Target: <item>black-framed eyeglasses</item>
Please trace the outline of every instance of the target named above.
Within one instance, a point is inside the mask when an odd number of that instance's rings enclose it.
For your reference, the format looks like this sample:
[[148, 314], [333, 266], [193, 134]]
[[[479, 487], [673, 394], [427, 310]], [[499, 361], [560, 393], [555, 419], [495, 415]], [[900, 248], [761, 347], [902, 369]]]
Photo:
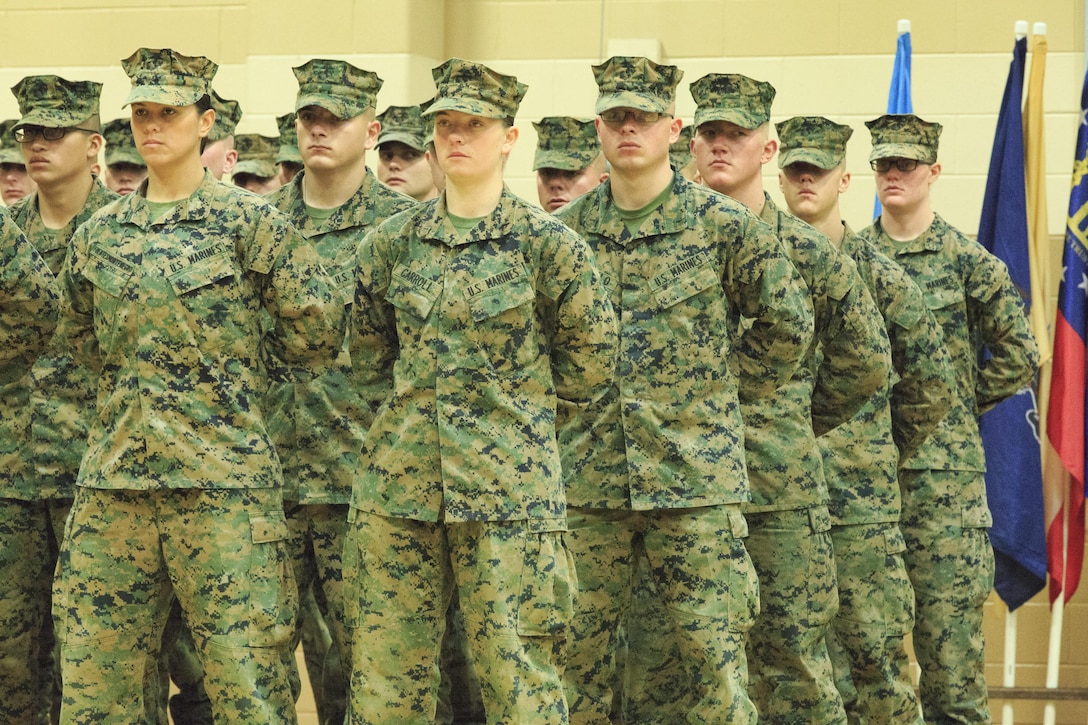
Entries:
[[95, 130], [73, 127], [48, 127], [37, 125], [25, 125], [17, 127], [13, 130], [13, 134], [17, 142], [23, 144], [34, 142], [39, 137], [47, 141], [56, 141], [61, 139], [68, 133], [73, 131], [94, 134]]
[[888, 157], [871, 161], [870, 165], [873, 170], [878, 173], [885, 173], [891, 170], [893, 166], [902, 173], [908, 173], [914, 171], [921, 162], [919, 160], [913, 159], [894, 157]]
[[610, 126], [620, 126], [626, 123], [629, 116], [637, 126], [649, 126], [655, 124], [663, 118], [673, 118], [671, 114], [660, 112], [645, 111], [637, 109], [623, 108], [612, 108], [601, 112], [600, 117], [604, 123]]

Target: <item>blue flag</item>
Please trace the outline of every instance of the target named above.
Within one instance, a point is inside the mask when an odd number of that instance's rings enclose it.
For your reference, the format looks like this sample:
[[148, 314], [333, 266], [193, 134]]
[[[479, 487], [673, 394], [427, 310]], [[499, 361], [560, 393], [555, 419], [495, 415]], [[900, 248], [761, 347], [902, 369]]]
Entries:
[[[1034, 389], [1026, 388], [981, 416], [980, 428], [986, 456], [986, 483], [988, 500], [994, 521], [990, 536], [996, 559], [995, 588], [1011, 612], [1044, 588], [1047, 574], [1047, 550], [1037, 403]], [[1006, 264], [1013, 280], [1028, 308], [1031, 304], [1031, 287], [1022, 106], [1027, 40], [1017, 39], [997, 125], [977, 240]]]
[[[897, 47], [892, 76], [888, 97], [887, 114], [908, 114], [913, 113], [913, 108], [911, 92], [911, 38], [910, 31], [898, 34]], [[879, 199], [875, 199], [873, 217], [874, 219], [881, 215], [881, 207]]]

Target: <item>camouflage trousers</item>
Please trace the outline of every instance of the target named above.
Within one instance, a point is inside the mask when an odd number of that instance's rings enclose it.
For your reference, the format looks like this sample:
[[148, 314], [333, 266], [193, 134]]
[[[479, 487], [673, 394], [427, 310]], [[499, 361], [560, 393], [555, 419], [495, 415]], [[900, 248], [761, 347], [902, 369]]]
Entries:
[[839, 596], [839, 608], [826, 639], [834, 670], [836, 686], [843, 700], [850, 725], [922, 725], [919, 704], [910, 675], [905, 639], [914, 624], [914, 595], [903, 558], [905, 542], [897, 524], [893, 523], [834, 525], [831, 531]]
[[[331, 642], [327, 648], [314, 641], [303, 642], [304, 653], [313, 658], [307, 650], [323, 649], [323, 656], [308, 671], [321, 725], [343, 723], [347, 710], [350, 673], [346, 664], [351, 662], [349, 631], [344, 624], [344, 583], [342, 575], [342, 558], [348, 527], [348, 504], [302, 504], [288, 501], [285, 505], [289, 534], [288, 549], [301, 602], [311, 589], [316, 603], [325, 605], [310, 616], [324, 620]], [[292, 640], [293, 652], [303, 635], [301, 624]], [[297, 668], [297, 660], [292, 659], [292, 668]], [[298, 679], [297, 671], [292, 678]]]
[[354, 510], [344, 557], [344, 579], [350, 586], [345, 608], [354, 643], [351, 682], [350, 722], [354, 725], [384, 723], [431, 725], [436, 717], [440, 652], [448, 608], [455, 588], [460, 600], [466, 636], [480, 682], [487, 723], [568, 723], [560, 677], [575, 583], [572, 564], [565, 545], [562, 521], [432, 522], [392, 518]]
[[205, 686], [217, 722], [260, 725], [296, 723], [287, 659], [292, 656], [288, 646], [295, 625], [296, 591], [285, 547], [287, 532], [280, 493], [277, 489], [229, 490], [100, 490], [81, 488], [77, 492], [60, 556], [59, 573], [54, 589], [53, 614], [61, 644], [64, 692], [61, 716], [62, 724], [107, 725], [143, 722], [146, 692], [157, 692], [160, 640], [173, 595], [177, 596], [202, 660]]
[[455, 587], [451, 602], [446, 614], [446, 629], [442, 641], [440, 657], [440, 684], [435, 725], [454, 725], [458, 723], [479, 723], [485, 720], [484, 706], [482, 700], [480, 680], [475, 667], [465, 628], [464, 618]]
[[[629, 634], [626, 661], [629, 673], [642, 662], [656, 667], [655, 657], [674, 652], [680, 668], [674, 678], [644, 682], [666, 709], [680, 701], [679, 717], [666, 722], [719, 723], [754, 723], [755, 712], [747, 692], [746, 636], [758, 610], [758, 584], [743, 540], [748, 530], [738, 506], [722, 506], [644, 511], [568, 508], [568, 538], [577, 568], [579, 585], [564, 683], [573, 723], [608, 724], [613, 707], [613, 685], [621, 624]], [[642, 630], [637, 641], [632, 629], [643, 625], [628, 617], [634, 571], [638, 558], [643, 557], [665, 614], [653, 629]], [[630, 697], [643, 687], [628, 675], [625, 696]], [[652, 651], [640, 650], [648, 641], [655, 644]]]
[[52, 699], [60, 679], [54, 675], [55, 658], [49, 651], [51, 644], [45, 636], [53, 629], [49, 613], [52, 581], [65, 521], [71, 506], [71, 499], [32, 501], [0, 497], [0, 723], [36, 723], [52, 709]]
[[826, 636], [838, 607], [835, 565], [830, 534], [830, 517], [826, 505], [811, 508], [746, 514], [750, 529], [748, 548], [759, 579], [760, 611], [748, 642], [750, 693], [759, 713], [760, 723], [833, 725], [847, 722], [842, 700], [835, 686], [833, 671], [826, 643]]
[[[993, 587], [994, 559], [986, 527], [989, 521], [963, 506], [953, 493], [923, 502], [905, 497], [903, 516], [900, 525], [907, 545], [905, 561], [915, 594], [916, 618], [913, 633], [913, 646], [920, 669], [920, 697], [926, 723], [990, 723], [991, 719], [985, 675], [985, 659], [983, 629], [983, 606]], [[984, 476], [982, 472], [902, 470], [900, 474], [901, 485], [912, 490], [968, 490], [967, 478]], [[927, 483], [927, 479], [951, 479], [952, 483], [941, 482]]]

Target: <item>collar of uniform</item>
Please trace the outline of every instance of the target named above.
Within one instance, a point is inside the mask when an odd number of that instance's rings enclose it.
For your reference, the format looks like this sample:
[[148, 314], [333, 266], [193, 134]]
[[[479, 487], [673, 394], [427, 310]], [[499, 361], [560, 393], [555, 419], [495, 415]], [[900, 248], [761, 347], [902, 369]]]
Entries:
[[944, 235], [949, 230], [949, 226], [938, 214], [934, 213], [934, 218], [930, 225], [919, 237], [904, 244], [891, 239], [883, 228], [882, 219], [878, 218], [873, 225], [880, 237], [884, 237], [895, 253], [886, 255], [893, 258], [897, 253], [937, 252], [944, 248]]
[[513, 216], [511, 208], [514, 204], [516, 198], [505, 185], [497, 207], [486, 217], [483, 233], [475, 228], [462, 238], [457, 236], [446, 222], [447, 213], [445, 192], [421, 215], [417, 229], [421, 238], [440, 240], [450, 248], [486, 240], [500, 238], [511, 233]]
[[384, 205], [375, 202], [383, 197], [410, 198], [380, 183], [368, 167], [365, 176], [359, 188], [322, 226], [316, 226], [307, 213], [301, 186], [305, 171], [301, 170], [288, 184], [271, 193], [267, 198], [270, 203], [286, 215], [303, 237], [309, 239], [318, 235], [346, 229], [359, 228], [368, 231], [388, 218]]
[[[123, 198], [109, 189], [96, 177], [82, 208], [59, 233], [51, 234], [44, 238], [35, 238], [31, 240], [39, 252], [53, 251], [54, 249], [66, 247], [68, 240], [79, 226], [101, 208], [113, 201]], [[38, 201], [38, 191], [36, 191], [20, 200], [10, 208], [11, 217], [24, 232], [34, 227], [34, 219], [40, 220]], [[50, 247], [50, 242], [56, 245]]]
[[659, 209], [655, 210], [642, 224], [651, 226], [653, 232], [645, 234], [630, 235], [611, 198], [611, 182], [607, 181], [595, 189], [596, 198], [587, 196], [587, 200], [593, 198], [593, 203], [587, 210], [582, 220], [582, 225], [586, 232], [624, 243], [653, 236], [680, 232], [688, 229], [695, 217], [693, 196], [684, 192], [690, 183], [674, 170], [672, 185], [672, 193]]
[[[222, 186], [228, 190], [233, 188], [221, 183], [205, 169], [205, 174], [201, 183], [190, 197], [179, 201], [169, 220], [174, 221], [198, 220], [207, 218], [218, 187]], [[133, 224], [145, 230], [151, 226], [150, 211], [145, 198], [148, 181], [144, 180], [139, 189], [122, 198], [118, 218], [119, 222]]]

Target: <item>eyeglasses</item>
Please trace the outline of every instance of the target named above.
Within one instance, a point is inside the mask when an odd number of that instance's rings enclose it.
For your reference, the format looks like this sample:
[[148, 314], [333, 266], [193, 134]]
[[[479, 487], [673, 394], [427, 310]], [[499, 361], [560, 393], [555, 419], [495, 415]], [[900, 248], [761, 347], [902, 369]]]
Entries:
[[627, 120], [629, 116], [637, 126], [649, 126], [655, 124], [663, 118], [673, 118], [669, 113], [646, 111], [635, 109], [613, 108], [604, 111], [599, 115], [603, 122], [610, 126], [622, 126]]
[[914, 159], [890, 157], [870, 161], [870, 165], [873, 170], [878, 173], [885, 173], [891, 170], [893, 166], [899, 171], [903, 173], [908, 173], [914, 171], [920, 163], [925, 163]]
[[74, 131], [92, 134], [97, 133], [95, 130], [71, 127], [47, 127], [36, 125], [24, 125], [14, 129], [13, 134], [17, 142], [23, 144], [30, 143], [34, 141], [39, 137], [47, 141], [54, 141], [59, 140], [65, 136], [69, 132]]

